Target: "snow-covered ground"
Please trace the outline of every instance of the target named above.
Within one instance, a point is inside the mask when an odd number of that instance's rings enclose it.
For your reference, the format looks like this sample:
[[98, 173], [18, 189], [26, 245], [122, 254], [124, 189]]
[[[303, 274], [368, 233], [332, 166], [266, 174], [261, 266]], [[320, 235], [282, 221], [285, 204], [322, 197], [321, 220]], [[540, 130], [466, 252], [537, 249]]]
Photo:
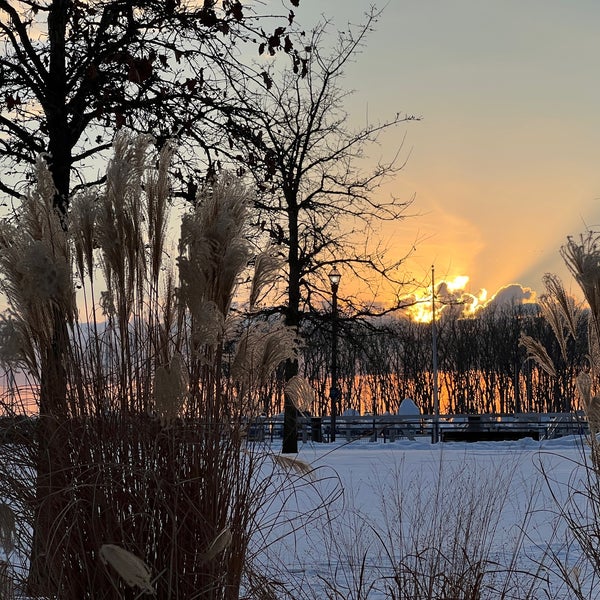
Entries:
[[[416, 600], [420, 598], [465, 598], [464, 590], [475, 581], [480, 585], [481, 600], [600, 598], [600, 582], [569, 531], [561, 511], [582, 508], [581, 525], [586, 525], [586, 491], [590, 448], [582, 436], [570, 436], [553, 440], [431, 444], [428, 437], [384, 443], [365, 441], [301, 444], [297, 458], [303, 468], [283, 472], [280, 464], [270, 462], [276, 474], [255, 518], [253, 549], [256, 572], [267, 575], [277, 598], [301, 600]], [[581, 597], [566, 585], [566, 579], [581, 586]], [[279, 452], [276, 441], [271, 447], [257, 446], [257, 451]], [[455, 596], [446, 593], [455, 584]], [[418, 595], [418, 586], [429, 587]]]
[[[257, 545], [267, 549], [261, 560], [263, 568], [270, 569], [274, 581], [285, 579], [296, 587], [296, 598], [342, 598], [351, 599], [410, 598], [410, 586], [451, 584], [451, 577], [466, 580], [484, 571], [483, 598], [575, 598], [563, 580], [581, 581], [584, 598], [595, 598], [599, 590], [594, 573], [588, 568], [559, 511], [586, 500], [572, 493], [585, 489], [586, 471], [581, 465], [590, 455], [584, 437], [572, 436], [539, 442], [529, 439], [507, 442], [442, 443], [433, 446], [428, 438], [389, 443], [362, 441], [301, 445], [298, 458], [315, 468], [310, 476], [299, 476], [290, 484], [284, 484], [257, 516], [259, 531]], [[294, 534], [283, 536], [293, 528]]]

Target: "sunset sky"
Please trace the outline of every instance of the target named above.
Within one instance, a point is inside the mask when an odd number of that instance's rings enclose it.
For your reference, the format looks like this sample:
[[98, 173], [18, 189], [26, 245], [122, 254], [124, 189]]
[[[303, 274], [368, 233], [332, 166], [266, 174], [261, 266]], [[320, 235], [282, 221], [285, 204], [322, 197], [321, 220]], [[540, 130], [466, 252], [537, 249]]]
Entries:
[[[558, 253], [566, 237], [600, 225], [600, 3], [595, 0], [390, 0], [363, 53], [347, 71], [346, 86], [357, 91], [348, 106], [356, 123], [392, 116], [397, 110], [422, 117], [422, 121], [410, 124], [373, 153], [373, 158], [392, 153], [406, 131], [405, 150], [410, 151], [409, 161], [391, 189], [400, 197], [417, 196], [410, 213], [420, 213], [387, 232], [400, 256], [417, 240], [417, 250], [406, 269], [417, 278], [427, 277], [434, 263], [439, 279], [469, 276], [466, 289], [475, 295], [484, 287], [489, 297], [504, 286], [515, 282], [543, 293], [542, 276], [547, 271], [558, 273], [572, 292], [577, 292]], [[306, 27], [323, 12], [332, 18], [338, 29], [360, 20], [365, 4], [342, 0], [302, 0], [296, 14]]]

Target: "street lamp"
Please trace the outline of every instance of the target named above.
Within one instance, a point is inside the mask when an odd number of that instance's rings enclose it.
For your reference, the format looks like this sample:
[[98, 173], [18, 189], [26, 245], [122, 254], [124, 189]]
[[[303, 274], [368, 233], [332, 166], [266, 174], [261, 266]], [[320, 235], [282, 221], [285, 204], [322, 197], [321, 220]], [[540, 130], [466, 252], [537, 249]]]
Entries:
[[432, 264], [432, 351], [433, 390], [434, 417], [432, 431], [432, 443], [438, 443], [440, 440], [440, 413], [439, 400], [438, 377], [437, 335], [435, 304], [435, 276], [434, 267]]
[[337, 294], [341, 276], [335, 265], [330, 272], [329, 277], [332, 293], [332, 349], [331, 372], [331, 386], [330, 390], [331, 410], [331, 416], [330, 429], [331, 427], [330, 441], [335, 443], [336, 429], [337, 403], [340, 396], [340, 392], [337, 383], [337, 330], [338, 326], [337, 311]]

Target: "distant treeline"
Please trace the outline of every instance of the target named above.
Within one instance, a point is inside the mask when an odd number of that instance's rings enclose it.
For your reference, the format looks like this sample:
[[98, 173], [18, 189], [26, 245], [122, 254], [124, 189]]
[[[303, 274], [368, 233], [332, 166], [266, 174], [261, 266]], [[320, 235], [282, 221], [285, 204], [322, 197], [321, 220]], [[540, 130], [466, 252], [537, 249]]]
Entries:
[[[568, 361], [562, 355], [554, 333], [535, 305], [528, 304], [484, 310], [474, 318], [463, 318], [449, 311], [436, 322], [439, 390], [441, 410], [445, 413], [460, 413], [567, 412], [578, 408], [575, 385], [575, 376], [587, 363], [587, 316], [581, 320], [578, 338], [568, 342]], [[388, 318], [384, 320], [364, 321], [341, 318], [338, 345], [338, 384], [341, 390], [341, 411], [351, 409], [378, 414], [397, 411], [402, 398], [411, 397], [424, 413], [433, 413], [432, 323], [420, 323], [401, 318]], [[331, 362], [331, 321], [326, 319], [308, 321], [303, 330], [304, 343], [299, 369], [311, 382], [316, 392], [313, 406], [304, 408], [315, 415], [329, 414], [330, 401], [329, 397]], [[557, 377], [550, 376], [529, 358], [520, 341], [521, 334], [529, 335], [544, 345], [556, 368]], [[283, 384], [282, 379], [273, 381], [270, 388], [263, 390], [265, 414], [276, 414], [282, 410]]]
[[[582, 313], [577, 340], [567, 339], [567, 361], [561, 351], [555, 333], [534, 304], [482, 310], [476, 317], [464, 318], [452, 311], [441, 311], [441, 318], [436, 322], [439, 399], [441, 412], [450, 414], [536, 412], [567, 412], [580, 409], [574, 380], [580, 370], [587, 367], [587, 312]], [[432, 324], [391, 317], [358, 320], [341, 314], [338, 331], [338, 384], [341, 394], [338, 411], [355, 410], [362, 414], [396, 413], [401, 401], [407, 397], [413, 399], [424, 414], [433, 414]], [[304, 412], [317, 416], [330, 414], [331, 359], [332, 339], [331, 316], [320, 314], [304, 320], [298, 370], [310, 381], [315, 393], [313, 404], [301, 407]], [[11, 378], [0, 379], [3, 406], [13, 406], [6, 414], [35, 412], [34, 391], [21, 373], [10, 373]], [[255, 391], [260, 410], [268, 416], [283, 412], [284, 379], [282, 368], [261, 389]], [[520, 343], [521, 334], [531, 336], [545, 347], [557, 373], [556, 377], [550, 376], [533, 359], [528, 359], [526, 350]], [[226, 371], [229, 353], [226, 347], [224, 358]]]

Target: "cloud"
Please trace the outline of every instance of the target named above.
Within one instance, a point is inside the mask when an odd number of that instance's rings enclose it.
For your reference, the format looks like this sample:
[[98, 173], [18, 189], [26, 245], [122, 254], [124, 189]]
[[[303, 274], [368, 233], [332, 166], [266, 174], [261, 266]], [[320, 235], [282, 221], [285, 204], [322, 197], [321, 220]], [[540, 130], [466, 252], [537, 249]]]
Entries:
[[517, 283], [513, 283], [499, 289], [485, 305], [485, 309], [499, 309], [517, 306], [527, 304], [535, 304], [537, 300], [536, 292], [530, 288]]
[[[517, 283], [510, 284], [502, 287], [489, 299], [486, 289], [482, 289], [475, 294], [464, 290], [469, 278], [465, 276], [459, 276], [450, 281], [440, 281], [436, 286], [436, 296], [435, 305], [437, 318], [446, 319], [481, 316], [487, 311], [493, 312], [497, 310], [507, 309], [525, 305], [533, 308], [537, 307], [537, 295], [533, 289]], [[407, 307], [404, 312], [406, 316], [420, 322], [430, 322], [432, 317], [432, 308], [431, 295], [423, 294], [414, 294], [403, 298]]]
[[532, 307], [537, 306], [537, 296], [535, 291], [528, 287], [516, 283], [501, 287], [491, 298], [487, 299], [487, 294], [485, 290], [481, 290], [476, 296], [462, 289], [453, 289], [444, 282], [439, 285], [437, 293], [441, 307], [441, 316], [445, 318], [458, 317], [465, 317], [482, 315], [486, 311], [493, 311], [511, 308], [518, 306], [527, 305]]

